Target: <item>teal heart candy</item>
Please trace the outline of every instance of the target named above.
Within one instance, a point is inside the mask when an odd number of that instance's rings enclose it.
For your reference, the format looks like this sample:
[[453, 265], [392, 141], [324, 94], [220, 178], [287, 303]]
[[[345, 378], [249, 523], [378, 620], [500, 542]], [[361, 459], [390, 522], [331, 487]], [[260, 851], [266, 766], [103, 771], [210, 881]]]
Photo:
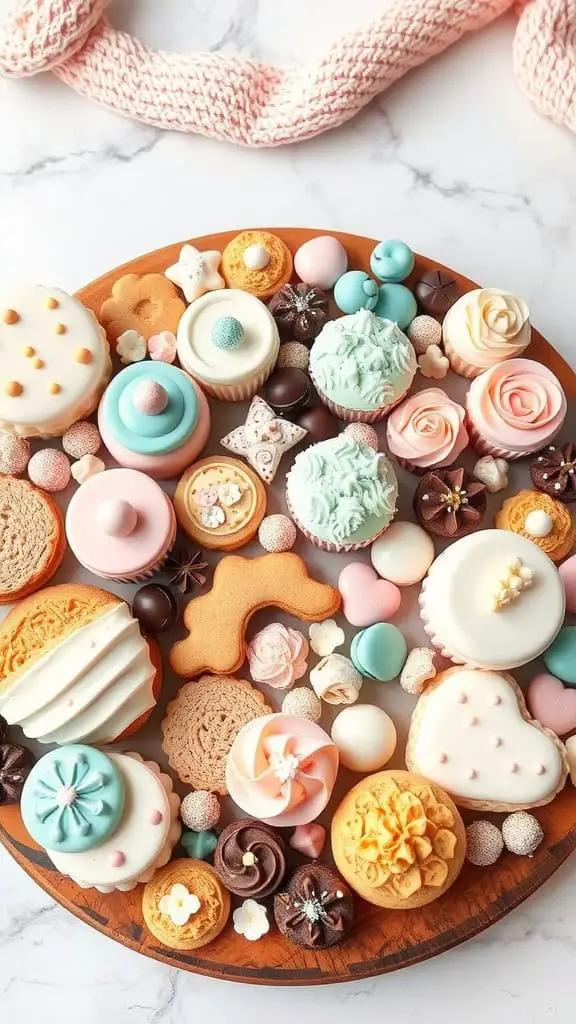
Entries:
[[576, 686], [576, 626], [565, 626], [560, 630], [555, 639], [543, 656], [543, 660], [548, 672], [570, 687]]
[[350, 654], [354, 665], [362, 675], [384, 682], [391, 681], [399, 676], [407, 658], [407, 649], [405, 640], [400, 630], [395, 626], [389, 623], [377, 623], [357, 633], [351, 644]]
[[219, 841], [216, 834], [212, 829], [199, 832], [191, 831], [184, 831], [181, 837], [181, 844], [189, 857], [200, 860], [206, 860], [213, 854]]

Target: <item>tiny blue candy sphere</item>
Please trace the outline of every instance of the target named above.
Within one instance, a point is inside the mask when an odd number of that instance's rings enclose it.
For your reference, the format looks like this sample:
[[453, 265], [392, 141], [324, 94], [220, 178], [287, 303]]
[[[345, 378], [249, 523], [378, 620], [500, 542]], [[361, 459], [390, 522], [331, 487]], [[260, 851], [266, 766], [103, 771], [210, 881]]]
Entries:
[[339, 309], [346, 314], [353, 314], [362, 309], [374, 310], [378, 300], [378, 285], [363, 271], [353, 270], [345, 273], [338, 279], [334, 287], [334, 300]]
[[378, 301], [374, 312], [381, 317], [396, 322], [401, 330], [405, 330], [417, 314], [417, 305], [415, 297], [409, 289], [403, 285], [394, 283], [380, 285]]
[[414, 265], [414, 253], [405, 243], [397, 239], [389, 239], [381, 242], [375, 247], [371, 255], [370, 262], [371, 270], [379, 280], [386, 282], [399, 282], [403, 280], [412, 272]]
[[230, 316], [223, 316], [216, 319], [212, 327], [211, 335], [214, 345], [220, 349], [225, 350], [232, 350], [240, 345], [243, 339], [244, 331], [242, 324], [237, 318]]

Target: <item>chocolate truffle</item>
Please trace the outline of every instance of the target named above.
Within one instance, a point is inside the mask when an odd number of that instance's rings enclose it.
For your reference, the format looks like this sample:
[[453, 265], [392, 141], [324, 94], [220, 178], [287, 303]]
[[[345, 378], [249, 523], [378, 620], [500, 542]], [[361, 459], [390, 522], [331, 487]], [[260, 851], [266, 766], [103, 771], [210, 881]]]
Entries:
[[132, 607], [132, 613], [139, 622], [144, 633], [151, 634], [161, 633], [167, 631], [175, 624], [178, 612], [176, 599], [168, 588], [159, 584], [149, 584], [142, 587], [135, 595]]
[[307, 405], [313, 393], [312, 383], [305, 372], [297, 368], [286, 368], [275, 371], [268, 379], [262, 390], [262, 396], [278, 415], [294, 416]]
[[227, 826], [220, 835], [214, 858], [214, 868], [221, 881], [232, 893], [245, 898], [263, 898], [273, 893], [280, 885], [285, 873], [285, 845], [279, 833], [269, 825], [246, 818], [235, 821]]
[[462, 468], [451, 470], [437, 470], [429, 472], [421, 480], [414, 495], [414, 511], [419, 522], [428, 532], [443, 538], [457, 539], [475, 530], [481, 523], [486, 511], [487, 498], [485, 485], [477, 481]]
[[6, 720], [0, 715], [0, 744], [4, 743], [7, 737], [8, 727]]
[[352, 893], [335, 870], [321, 863], [313, 863], [298, 868], [292, 876], [286, 891], [277, 894], [274, 899], [274, 916], [280, 932], [290, 941], [299, 946], [315, 949], [326, 949], [341, 941], [347, 934], [352, 926], [354, 918], [354, 902]]
[[566, 504], [576, 501], [576, 443], [568, 443], [561, 446], [551, 445], [537, 454], [530, 462], [530, 473], [533, 484], [540, 491]]
[[0, 747], [0, 805], [17, 803], [20, 799], [25, 781], [34, 763], [34, 757], [30, 750], [19, 745], [1, 742]]
[[461, 289], [454, 276], [443, 270], [431, 270], [421, 276], [415, 287], [415, 294], [420, 308], [426, 313], [438, 319], [442, 319], [461, 294]]
[[305, 439], [306, 444], [310, 444], [326, 440], [335, 436], [341, 431], [338, 422], [325, 406], [321, 405], [305, 410], [298, 418], [297, 423], [307, 431], [309, 435]]
[[293, 340], [304, 342], [309, 342], [318, 334], [328, 317], [328, 298], [322, 289], [302, 282], [295, 285], [287, 284], [274, 295], [269, 303], [269, 309], [277, 324], [281, 336]]

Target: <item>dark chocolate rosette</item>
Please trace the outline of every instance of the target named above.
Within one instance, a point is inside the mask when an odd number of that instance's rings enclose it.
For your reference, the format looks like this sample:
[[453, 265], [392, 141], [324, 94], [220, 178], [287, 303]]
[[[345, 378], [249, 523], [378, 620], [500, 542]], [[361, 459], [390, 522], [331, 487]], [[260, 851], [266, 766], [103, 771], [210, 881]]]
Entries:
[[280, 334], [287, 339], [303, 342], [309, 342], [313, 340], [322, 328], [328, 317], [328, 297], [320, 288], [303, 283], [293, 285], [287, 284], [276, 293], [269, 302], [269, 309], [277, 324]]
[[451, 470], [435, 470], [427, 473], [421, 480], [416, 490], [413, 504], [416, 517], [422, 526], [430, 533], [443, 538], [457, 539], [471, 532], [480, 525], [485, 514], [487, 502], [485, 485], [477, 481], [462, 468]]
[[334, 945], [344, 938], [352, 926], [354, 919], [354, 899], [352, 893], [336, 871], [324, 864], [314, 863], [298, 868], [293, 874], [286, 891], [277, 894], [274, 898], [274, 916], [280, 932], [290, 941], [305, 948], [324, 949]]
[[235, 821], [226, 827], [220, 835], [214, 858], [214, 868], [223, 884], [233, 893], [244, 898], [263, 898], [273, 893], [279, 886], [284, 876], [286, 867], [284, 842], [278, 832], [266, 824], [246, 818]]

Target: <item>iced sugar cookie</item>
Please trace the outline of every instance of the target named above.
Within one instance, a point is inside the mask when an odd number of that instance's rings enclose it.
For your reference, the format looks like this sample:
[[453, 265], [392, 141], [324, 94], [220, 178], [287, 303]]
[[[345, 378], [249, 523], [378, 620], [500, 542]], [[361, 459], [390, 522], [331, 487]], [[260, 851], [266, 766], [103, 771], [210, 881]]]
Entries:
[[77, 300], [59, 289], [35, 285], [17, 288], [0, 296], [0, 431], [25, 437], [48, 437], [61, 435], [75, 422], [94, 411], [111, 373], [109, 348], [104, 332], [92, 313]]
[[178, 521], [187, 534], [204, 548], [231, 551], [249, 542], [256, 534], [266, 511], [266, 491], [259, 477], [247, 466], [235, 459], [225, 456], [212, 456], [197, 462], [188, 468], [179, 481], [174, 497], [174, 504]]
[[15, 602], [45, 585], [57, 571], [64, 556], [66, 545], [62, 516], [57, 506], [49, 496], [26, 481], [0, 474], [0, 604]]

